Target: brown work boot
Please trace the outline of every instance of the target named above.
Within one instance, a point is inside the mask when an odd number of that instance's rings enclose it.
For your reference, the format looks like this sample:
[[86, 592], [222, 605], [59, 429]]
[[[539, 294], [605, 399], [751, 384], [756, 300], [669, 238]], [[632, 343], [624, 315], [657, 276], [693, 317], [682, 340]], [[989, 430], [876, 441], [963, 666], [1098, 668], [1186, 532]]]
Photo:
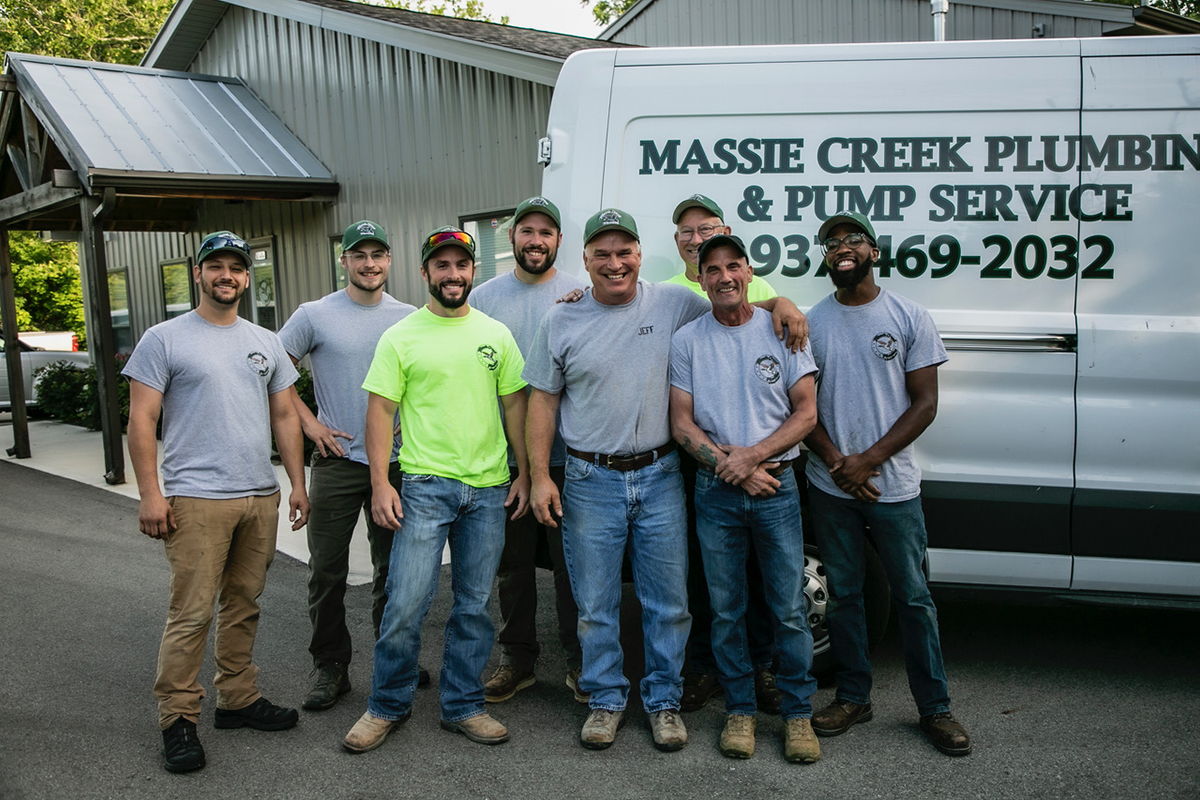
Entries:
[[491, 703], [500, 703], [509, 700], [519, 691], [532, 686], [537, 682], [533, 670], [526, 671], [518, 670], [511, 665], [503, 664], [498, 666], [484, 684], [484, 691], [485, 701]]
[[582, 670], [579, 666], [571, 669], [566, 673], [565, 682], [566, 686], [573, 691], [576, 702], [587, 705], [590, 701], [590, 694], [586, 692], [581, 691], [578, 684], [581, 677]]
[[963, 725], [956, 720], [950, 712], [944, 712], [920, 717], [920, 727], [927, 737], [942, 753], [953, 756], [962, 756], [969, 755], [972, 750], [970, 738]]
[[439, 722], [443, 729], [452, 732], [461, 733], [473, 742], [488, 745], [494, 745], [509, 741], [509, 732], [505, 726], [493, 718], [488, 713], [484, 712], [457, 722], [451, 722], [443, 719]]
[[671, 752], [681, 750], [687, 743], [687, 731], [677, 709], [664, 709], [649, 715], [649, 722], [656, 748], [662, 751]]
[[581, 730], [580, 739], [582, 744], [585, 748], [599, 750], [611, 746], [618, 730], [623, 724], [623, 711], [613, 711], [598, 708], [591, 711]]
[[784, 721], [784, 755], [786, 760], [793, 763], [813, 763], [819, 760], [821, 756], [819, 744], [809, 719], [795, 718]]
[[685, 676], [683, 682], [683, 691], [680, 708], [684, 712], [692, 712], [703, 708], [711, 698], [721, 693], [722, 689], [716, 674], [692, 672]]
[[815, 733], [822, 736], [835, 736], [843, 733], [855, 724], [870, 721], [873, 717], [873, 712], [871, 704], [859, 705], [848, 701], [835, 699], [832, 703], [812, 717], [811, 724]]
[[376, 717], [367, 711], [358, 720], [344, 739], [343, 746], [346, 750], [352, 753], [365, 753], [380, 746], [392, 728], [404, 722], [408, 718], [408, 714], [402, 719], [394, 721], [387, 720]]
[[776, 715], [780, 715], [783, 699], [783, 694], [777, 687], [775, 674], [769, 670], [758, 670], [755, 674], [755, 688], [757, 708], [765, 713]]
[[747, 759], [753, 756], [755, 748], [755, 742], [756, 722], [754, 716], [732, 714], [727, 716], [727, 720], [719, 740], [719, 750], [725, 757]]

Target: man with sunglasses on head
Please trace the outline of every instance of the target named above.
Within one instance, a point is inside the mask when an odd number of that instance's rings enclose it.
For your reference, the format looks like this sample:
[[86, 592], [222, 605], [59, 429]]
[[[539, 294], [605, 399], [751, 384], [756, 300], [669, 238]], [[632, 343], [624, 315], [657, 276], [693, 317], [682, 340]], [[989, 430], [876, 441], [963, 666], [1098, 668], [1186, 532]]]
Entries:
[[[696, 463], [685, 451], [680, 454], [688, 511], [688, 605], [693, 621], [687, 649], [687, 670], [684, 677], [681, 711], [690, 712], [703, 708], [711, 698], [722, 692], [711, 641], [712, 612], [693, 510]], [[746, 616], [749, 652], [755, 668], [755, 688], [757, 707], [766, 713], [779, 714], [784, 697], [777, 687], [773, 667], [775, 648], [773, 632], [775, 623], [765, 596], [756, 554], [752, 544], [746, 562], [749, 594]], [[694, 194], [678, 202], [671, 217], [676, 226], [674, 239], [685, 270], [665, 282], [688, 287], [698, 294], [705, 296], [698, 270], [699, 252], [704, 243], [716, 236], [731, 234], [731, 229], [723, 221], [724, 212], [714, 200], [702, 194]], [[748, 284], [748, 302], [764, 301], [777, 296], [770, 284], [760, 276]]]
[[[355, 754], [378, 748], [392, 728], [410, 717], [418, 675], [421, 627], [437, 587], [444, 547], [449, 541], [453, 603], [446, 626], [442, 668], [439, 680], [441, 727], [484, 745], [508, 741], [508, 729], [486, 712], [482, 676], [494, 639], [488, 601], [503, 549], [506, 508], [515, 519], [528, 511], [529, 479], [524, 439], [526, 398], [522, 356], [508, 328], [467, 304], [475, 273], [475, 242], [466, 232], [450, 227], [435, 230], [423, 241], [421, 274], [431, 295], [428, 304], [389, 328], [380, 340], [363, 386], [368, 392], [366, 440], [372, 487], [372, 513], [376, 523], [395, 531], [381, 632], [375, 647], [373, 683], [368, 708], [344, 739], [343, 748]], [[397, 493], [389, 478], [395, 414], [399, 411], [404, 440], [400, 451], [401, 489]], [[517, 478], [510, 480], [505, 435], [517, 462]]]
[[[301, 305], [278, 333], [293, 363], [309, 356], [318, 410], [316, 417], [293, 389], [291, 398], [306, 436], [317, 445], [311, 463], [309, 495], [312, 507], [307, 533], [309, 553], [309, 613], [312, 629], [309, 648], [317, 678], [301, 707], [313, 711], [331, 708], [351, 687], [347, 669], [353, 652], [344, 603], [351, 541], [360, 514], [365, 511], [372, 568], [372, 621], [377, 639], [386, 598], [385, 590], [393, 530], [374, 523], [369, 512], [372, 493], [365, 438], [368, 393], [361, 388], [379, 339], [386, 330], [416, 309], [384, 292], [392, 256], [385, 228], [374, 221], [361, 220], [345, 228], [340, 263], [348, 282], [344, 289]], [[391, 454], [388, 477], [394, 487], [399, 487], [398, 441]], [[422, 671], [425, 684], [429, 674]]]
[[[260, 612], [258, 603], [275, 550], [280, 489], [271, 460], [271, 432], [292, 487], [288, 502], [293, 531], [306, 524], [309, 508], [304, 482], [301, 428], [288, 392], [298, 375], [276, 334], [237, 316], [238, 302], [251, 281], [252, 261], [246, 242], [226, 230], [205, 237], [198, 251], [192, 277], [201, 290], [197, 309], [146, 330], [122, 372], [131, 381], [128, 445], [140, 495], [139, 528], [146, 536], [163, 541], [171, 574], [169, 612], [160, 647], [155, 685], [167, 771], [185, 772], [203, 768], [206, 756], [195, 731], [205, 693], [197, 680], [214, 611], [218, 605], [215, 648], [217, 704], [215, 728], [290, 729], [298, 720], [297, 711], [273, 704], [260, 694], [252, 653]], [[159, 485], [156, 430], [161, 416], [163, 445], [162, 490]]]
[[[497, 636], [500, 663], [485, 683], [485, 699], [491, 703], [502, 703], [536, 682], [534, 669], [540, 650], [536, 635], [537, 586], [536, 581], [536, 555], [542, 539], [546, 542], [554, 577], [559, 640], [567, 659], [566, 685], [574, 691], [577, 702], [587, 702], [588, 697], [577, 689], [582, 659], [577, 633], [578, 614], [563, 557], [561, 530], [540, 524], [531, 513], [506, 523], [505, 547], [498, 573], [500, 627]], [[583, 282], [556, 269], [555, 262], [561, 239], [561, 219], [557, 206], [540, 195], [523, 201], [514, 212], [509, 233], [515, 264], [513, 271], [493, 278], [472, 292], [471, 305], [509, 327], [523, 355], [528, 354], [541, 319], [566, 292], [584, 289]], [[566, 447], [556, 434], [550, 458], [550, 474], [561, 492]], [[509, 452], [510, 470], [516, 475], [515, 455]]]
[[827, 622], [838, 667], [836, 699], [811, 719], [817, 735], [834, 736], [871, 719], [871, 665], [868, 657], [863, 597], [867, 527], [887, 575], [899, 618], [909, 684], [919, 712], [921, 730], [942, 753], [959, 756], [972, 752], [967, 730], [952, 716], [935, 610], [923, 572], [927, 539], [920, 499], [921, 473], [911, 445], [935, 419], [938, 399], [937, 367], [947, 361], [946, 351], [929, 313], [919, 305], [876, 284], [872, 268], [880, 256], [872, 223], [859, 212], [840, 212], [823, 223], [818, 232], [835, 292], [813, 307], [809, 314], [814, 353], [821, 376], [817, 394], [818, 422], [805, 442], [811, 452], [807, 465], [810, 511], [832, 598]]

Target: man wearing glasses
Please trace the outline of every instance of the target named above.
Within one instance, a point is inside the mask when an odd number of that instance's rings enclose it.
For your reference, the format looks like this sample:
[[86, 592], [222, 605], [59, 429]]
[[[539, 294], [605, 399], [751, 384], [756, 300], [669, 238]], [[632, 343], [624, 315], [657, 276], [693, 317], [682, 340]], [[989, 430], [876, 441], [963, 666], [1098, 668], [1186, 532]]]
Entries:
[[[465, 231], [447, 227], [432, 232], [423, 242], [421, 272], [431, 296], [428, 304], [388, 329], [379, 342], [362, 388], [368, 391], [366, 441], [372, 488], [371, 508], [375, 523], [394, 531], [385, 610], [374, 654], [374, 677], [368, 708], [344, 739], [344, 749], [357, 754], [380, 746], [390, 730], [410, 717], [417, 680], [421, 627], [437, 587], [444, 546], [450, 546], [453, 604], [446, 628], [440, 687], [441, 727], [482, 744], [499, 744], [510, 738], [506, 727], [486, 713], [482, 673], [493, 644], [494, 630], [488, 609], [491, 591], [503, 548], [506, 506], [516, 518], [527, 512], [529, 481], [525, 447], [526, 385], [520, 375], [524, 362], [509, 329], [467, 304], [475, 272], [475, 242]], [[400, 453], [402, 485], [398, 493], [390, 481], [394, 419], [399, 410], [404, 440]], [[516, 458], [518, 477], [510, 482], [505, 434]]]
[[816, 539], [825, 567], [832, 600], [827, 620], [838, 666], [836, 699], [811, 719], [816, 734], [831, 737], [872, 718], [871, 679], [863, 604], [865, 526], [869, 528], [889, 581], [898, 613], [910, 688], [920, 713], [920, 728], [941, 752], [959, 757], [971, 753], [970, 736], [951, 714], [935, 609], [923, 572], [927, 538], [919, 493], [921, 476], [911, 445], [935, 418], [938, 398], [937, 367], [948, 358], [931, 316], [924, 308], [875, 284], [872, 267], [880, 256], [872, 223], [858, 212], [840, 212], [824, 222], [818, 231], [835, 292], [810, 310], [813, 349], [821, 377], [817, 396], [818, 422], [805, 441], [812, 453], [807, 463], [809, 502]]
[[[372, 621], [377, 638], [386, 599], [385, 590], [393, 530], [374, 523], [370, 517], [371, 485], [365, 438], [368, 393], [361, 388], [375, 348], [384, 331], [416, 309], [384, 292], [391, 261], [390, 245], [383, 225], [364, 219], [347, 227], [342, 238], [341, 262], [348, 286], [317, 301], [302, 304], [278, 333], [293, 363], [309, 356], [319, 413], [316, 417], [293, 389], [291, 397], [306, 436], [317, 446], [311, 464], [309, 495], [312, 506], [307, 535], [310, 554], [308, 588], [312, 632], [309, 649], [317, 676], [302, 708], [313, 711], [331, 708], [351, 687], [347, 670], [353, 651], [344, 605], [351, 539], [360, 513], [366, 511], [372, 570]], [[399, 487], [400, 473], [396, 457], [398, 445], [392, 451], [388, 475], [393, 486]]]
[[[554, 575], [559, 638], [567, 659], [566, 685], [574, 691], [577, 702], [587, 702], [588, 697], [577, 690], [582, 658], [577, 632], [578, 615], [563, 557], [561, 530], [540, 524], [532, 514], [507, 522], [504, 552], [498, 572], [500, 627], [497, 636], [500, 663], [485, 683], [485, 699], [491, 703], [502, 703], [536, 682], [534, 667], [540, 651], [536, 636], [537, 587], [535, 558], [540, 540], [545, 538]], [[509, 232], [515, 263], [515, 270], [487, 281], [472, 293], [472, 306], [507, 325], [524, 355], [529, 353], [540, 321], [565, 293], [585, 287], [581, 280], [557, 270], [554, 265], [561, 240], [561, 222], [558, 208], [549, 200], [540, 196], [524, 200], [515, 211]], [[561, 437], [556, 435], [550, 459], [551, 476], [561, 491], [566, 453]], [[516, 474], [515, 456], [510, 453], [510, 469]]]
[[[700, 246], [715, 235], [729, 235], [732, 229], [723, 222], [723, 210], [713, 199], [701, 194], [694, 194], [680, 202], [673, 212], [672, 219], [676, 227], [674, 238], [680, 256], [684, 264], [684, 271], [665, 282], [686, 286], [702, 296], [706, 294], [699, 281], [698, 254]], [[748, 301], [752, 303], [776, 297], [776, 292], [764, 278], [757, 278], [750, 284]]]
[[[238, 302], [251, 281], [251, 256], [246, 242], [226, 230], [205, 237], [198, 251], [192, 277], [201, 290], [197, 309], [146, 330], [122, 372], [131, 380], [128, 444], [140, 496], [139, 527], [146, 536], [163, 541], [171, 574], [168, 618], [161, 642], [155, 686], [167, 771], [185, 772], [203, 768], [206, 758], [195, 729], [205, 692], [197, 681], [215, 605], [219, 605], [215, 646], [217, 704], [214, 727], [278, 731], [296, 725], [298, 712], [271, 703], [260, 693], [252, 653], [260, 613], [258, 603], [275, 550], [280, 489], [271, 460], [271, 431], [292, 488], [288, 503], [293, 531], [305, 525], [310, 508], [303, 481], [303, 448], [299, 422], [287, 392], [298, 375], [276, 335], [237, 316]], [[163, 444], [162, 491], [159, 487], [156, 429], [161, 415]]]

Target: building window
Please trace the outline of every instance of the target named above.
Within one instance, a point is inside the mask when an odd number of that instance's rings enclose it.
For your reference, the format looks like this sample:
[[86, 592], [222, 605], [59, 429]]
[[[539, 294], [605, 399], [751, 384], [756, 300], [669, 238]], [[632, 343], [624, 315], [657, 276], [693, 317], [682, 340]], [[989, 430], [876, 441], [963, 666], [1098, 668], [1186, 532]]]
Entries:
[[252, 266], [250, 287], [245, 295], [249, 300], [243, 302], [242, 311], [255, 323], [271, 331], [278, 331], [277, 298], [277, 275], [273, 237], [265, 237], [246, 241], [251, 251]]
[[497, 275], [512, 271], [516, 266], [508, 236], [511, 225], [511, 216], [515, 208], [504, 211], [485, 215], [460, 218], [460, 226], [476, 240], [476, 285]]
[[117, 352], [131, 352], [133, 348], [133, 341], [129, 307], [127, 270], [123, 268], [111, 271], [107, 274], [110, 310], [114, 340], [114, 347]]
[[160, 262], [161, 277], [165, 319], [170, 319], [186, 313], [195, 306], [192, 292], [195, 285], [192, 279], [190, 258], [185, 258]]
[[332, 263], [332, 277], [333, 289], [335, 292], [346, 288], [348, 284], [346, 273], [341, 264], [340, 259], [342, 252], [342, 240], [340, 236], [335, 238], [331, 238]]

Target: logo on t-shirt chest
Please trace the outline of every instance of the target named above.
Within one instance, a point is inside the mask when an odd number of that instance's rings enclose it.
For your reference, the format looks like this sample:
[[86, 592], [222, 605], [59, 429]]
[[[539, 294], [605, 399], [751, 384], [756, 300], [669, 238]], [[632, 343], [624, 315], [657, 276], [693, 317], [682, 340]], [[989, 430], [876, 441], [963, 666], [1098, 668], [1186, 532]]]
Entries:
[[899, 340], [893, 334], [886, 332], [882, 332], [873, 337], [872, 342], [872, 352], [879, 358], [885, 361], [890, 361], [896, 358], [899, 353]]
[[478, 347], [476, 353], [477, 358], [480, 364], [490, 371], [495, 371], [499, 365], [499, 358], [497, 350], [492, 346], [488, 344], [483, 344]]
[[754, 368], [754, 373], [757, 378], [765, 383], [773, 385], [779, 381], [781, 377], [781, 364], [775, 356], [767, 354], [760, 357], [755, 361]]
[[267, 376], [271, 370], [271, 363], [268, 356], [258, 351], [252, 351], [247, 356], [247, 367], [253, 372], [261, 377]]
[[649, 326], [643, 326], [639, 327], [638, 332], [638, 336], [648, 335], [653, 333], [653, 325]]

